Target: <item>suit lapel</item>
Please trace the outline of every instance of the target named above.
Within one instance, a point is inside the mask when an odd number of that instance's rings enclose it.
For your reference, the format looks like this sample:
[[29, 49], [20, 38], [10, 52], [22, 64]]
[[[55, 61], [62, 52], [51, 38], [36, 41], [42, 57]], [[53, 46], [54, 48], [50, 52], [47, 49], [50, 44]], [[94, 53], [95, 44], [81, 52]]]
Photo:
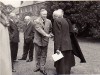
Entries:
[[14, 28], [17, 28], [16, 24], [13, 19], [10, 19], [13, 24]]
[[48, 22], [46, 18], [44, 28], [45, 30], [48, 26]]
[[18, 28], [16, 24], [17, 23], [14, 23], [14, 27], [17, 28]]
[[30, 23], [26, 26], [25, 31], [26, 32], [30, 27]]
[[43, 20], [40, 16], [39, 22], [40, 20], [41, 25], [43, 28], [43, 30], [45, 25], [43, 23]]

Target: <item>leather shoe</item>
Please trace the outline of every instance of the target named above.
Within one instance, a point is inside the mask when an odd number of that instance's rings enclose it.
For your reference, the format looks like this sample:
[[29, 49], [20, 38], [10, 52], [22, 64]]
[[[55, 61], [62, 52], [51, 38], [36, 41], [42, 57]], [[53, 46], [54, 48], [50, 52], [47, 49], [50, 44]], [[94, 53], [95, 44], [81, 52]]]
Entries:
[[34, 68], [34, 72], [40, 71], [40, 68], [36, 68], [35, 70]]
[[13, 62], [18, 62], [18, 60], [14, 60]]
[[17, 59], [20, 60], [27, 60], [24, 58], [20, 58], [22, 59]]
[[34, 60], [30, 59], [25, 62], [30, 62]]
[[80, 63], [86, 63], [85, 59], [84, 61], [82, 60], [81, 60]]
[[12, 72], [16, 72], [16, 70], [14, 69], [12, 69]]
[[40, 70], [40, 71], [43, 75], [47, 75], [48, 74], [44, 71], [46, 70]]

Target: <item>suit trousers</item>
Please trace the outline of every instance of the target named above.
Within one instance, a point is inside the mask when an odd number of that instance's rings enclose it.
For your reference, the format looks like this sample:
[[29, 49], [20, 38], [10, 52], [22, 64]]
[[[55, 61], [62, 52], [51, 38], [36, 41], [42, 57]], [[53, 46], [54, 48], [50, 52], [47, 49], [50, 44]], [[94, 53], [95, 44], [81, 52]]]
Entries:
[[17, 59], [18, 47], [18, 42], [10, 42], [11, 51], [11, 55], [12, 61], [16, 60]]
[[42, 70], [46, 69], [45, 68], [46, 59], [47, 55], [47, 50], [48, 46], [38, 46], [36, 43], [35, 45], [35, 53], [36, 63], [36, 67], [41, 69]]
[[29, 59], [33, 60], [33, 56], [34, 48], [33, 40], [29, 42], [24, 42], [24, 47], [23, 54], [22, 58], [25, 59], [27, 58], [28, 52], [29, 54]]
[[14, 60], [18, 59], [17, 58], [18, 48], [18, 42], [10, 42], [11, 54], [12, 67], [13, 70], [14, 68]]
[[75, 66], [75, 60], [74, 56], [72, 52], [72, 50], [67, 50], [65, 51], [61, 51], [64, 57], [61, 59], [55, 62], [55, 64], [54, 64], [56, 68], [57, 74], [58, 75], [70, 75], [71, 67]]

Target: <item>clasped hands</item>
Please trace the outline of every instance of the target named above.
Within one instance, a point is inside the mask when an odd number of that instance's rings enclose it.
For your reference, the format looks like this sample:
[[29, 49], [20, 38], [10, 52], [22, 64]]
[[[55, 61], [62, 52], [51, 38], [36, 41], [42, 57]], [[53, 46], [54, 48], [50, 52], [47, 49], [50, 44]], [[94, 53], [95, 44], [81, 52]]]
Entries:
[[51, 38], [54, 36], [54, 35], [50, 33], [51, 34], [46, 34], [46, 37]]

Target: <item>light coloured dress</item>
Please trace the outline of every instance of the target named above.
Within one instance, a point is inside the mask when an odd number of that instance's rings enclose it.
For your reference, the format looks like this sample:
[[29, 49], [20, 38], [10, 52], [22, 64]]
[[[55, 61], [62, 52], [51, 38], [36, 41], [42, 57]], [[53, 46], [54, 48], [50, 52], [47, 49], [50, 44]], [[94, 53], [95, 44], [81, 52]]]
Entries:
[[12, 71], [11, 60], [11, 56], [10, 47], [10, 43], [9, 40], [10, 42], [9, 38], [8, 27], [4, 26], [1, 22], [0, 24], [0, 75], [12, 75]]

